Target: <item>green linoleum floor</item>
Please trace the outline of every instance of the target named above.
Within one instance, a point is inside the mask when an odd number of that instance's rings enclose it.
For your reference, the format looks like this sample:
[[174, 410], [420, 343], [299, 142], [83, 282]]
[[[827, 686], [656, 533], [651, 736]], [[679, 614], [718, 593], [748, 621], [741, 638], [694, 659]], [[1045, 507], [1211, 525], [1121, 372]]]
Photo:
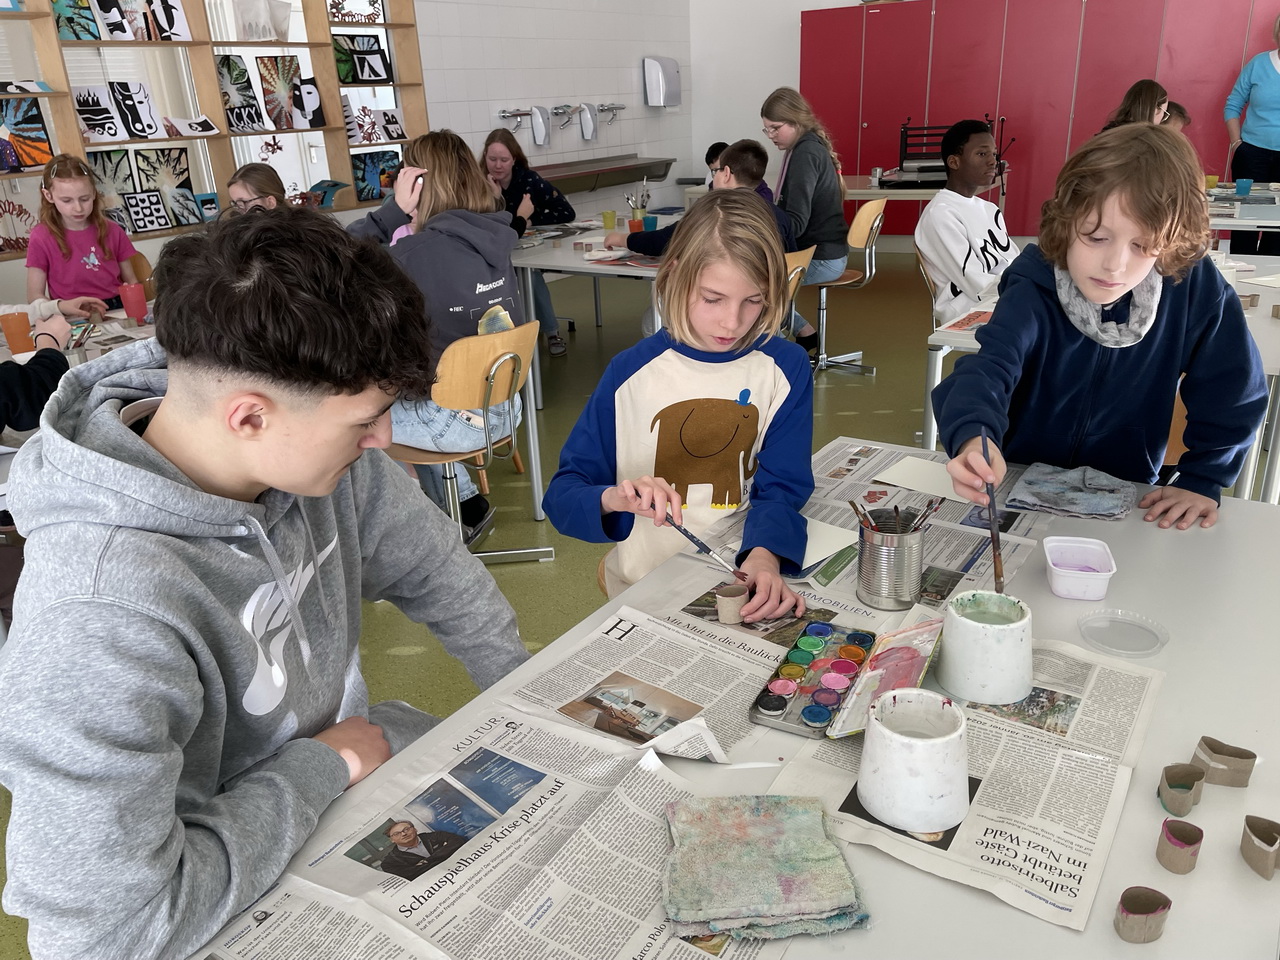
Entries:
[[[864, 290], [829, 293], [829, 354], [861, 348], [878, 372], [873, 379], [830, 370], [819, 375], [815, 390], [815, 450], [835, 436], [848, 435], [909, 445], [920, 428], [924, 396], [925, 341], [930, 331], [929, 300], [911, 255], [881, 255], [877, 277]], [[497, 508], [494, 532], [482, 543], [485, 549], [546, 545], [555, 546], [556, 560], [493, 565], [490, 569], [516, 611], [525, 643], [532, 652], [541, 649], [595, 609], [604, 600], [596, 587], [596, 568], [607, 547], [563, 538], [548, 523], [532, 520], [530, 483], [505, 462], [490, 471], [491, 501]], [[544, 476], [555, 471], [559, 450], [608, 360], [639, 337], [639, 319], [650, 300], [648, 283], [618, 279], [601, 281], [604, 327], [595, 328], [592, 283], [584, 277], [554, 281], [550, 287], [558, 314], [577, 319], [575, 333], [562, 332], [569, 340], [569, 355], [552, 360], [542, 355], [544, 406], [540, 416]], [[410, 622], [390, 604], [365, 604], [362, 646], [364, 669], [373, 699], [404, 699], [432, 713], [445, 716], [477, 694], [460, 664], [448, 657], [426, 628]], [[0, 959], [26, 960], [25, 921], [0, 915]], [[811, 322], [817, 319], [817, 291], [804, 289], [798, 307]], [[7, 823], [10, 797], [0, 789], [0, 824]]]

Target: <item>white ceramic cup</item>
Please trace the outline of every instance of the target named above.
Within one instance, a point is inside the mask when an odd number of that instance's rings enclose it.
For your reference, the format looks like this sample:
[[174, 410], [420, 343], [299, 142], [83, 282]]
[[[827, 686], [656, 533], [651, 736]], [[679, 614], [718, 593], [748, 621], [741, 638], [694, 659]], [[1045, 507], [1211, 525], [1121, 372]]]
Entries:
[[969, 807], [966, 723], [963, 712], [947, 696], [914, 687], [888, 691], [873, 702], [868, 719], [856, 789], [863, 808], [885, 824], [911, 833], [934, 833], [948, 830], [963, 821]]
[[937, 679], [942, 688], [957, 698], [985, 704], [1005, 704], [1022, 700], [1030, 694], [1032, 687], [1032, 622], [1030, 610], [1023, 602], [1007, 595], [984, 591], [968, 591], [956, 595], [948, 604], [945, 612]]

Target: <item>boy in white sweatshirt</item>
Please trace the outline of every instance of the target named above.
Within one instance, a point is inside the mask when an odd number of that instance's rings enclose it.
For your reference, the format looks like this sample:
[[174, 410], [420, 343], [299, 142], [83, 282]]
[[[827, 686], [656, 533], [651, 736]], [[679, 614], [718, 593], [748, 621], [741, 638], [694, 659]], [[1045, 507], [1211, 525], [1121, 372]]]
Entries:
[[997, 171], [996, 145], [988, 124], [979, 120], [963, 120], [949, 128], [942, 140], [942, 155], [948, 167], [948, 184], [934, 196], [922, 213], [913, 238], [936, 289], [934, 311], [938, 324], [950, 322], [975, 309], [990, 309], [997, 296], [998, 279], [1019, 252], [1007, 230], [1001, 209], [976, 194], [990, 186]]

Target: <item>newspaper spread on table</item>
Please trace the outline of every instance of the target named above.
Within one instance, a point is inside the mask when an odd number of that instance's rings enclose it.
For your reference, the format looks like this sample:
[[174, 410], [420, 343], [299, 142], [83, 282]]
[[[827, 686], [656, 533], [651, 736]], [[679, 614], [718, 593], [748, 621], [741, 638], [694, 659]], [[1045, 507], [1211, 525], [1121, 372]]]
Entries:
[[[516, 711], [471, 709], [475, 727], [453, 738], [424, 737], [390, 762], [396, 773], [358, 803], [344, 796], [277, 885], [225, 928], [191, 960], [312, 960], [320, 956], [356, 960], [610, 960], [694, 960], [712, 955], [738, 960], [778, 960], [786, 950], [786, 941], [732, 940], [725, 935], [684, 940], [673, 937], [662, 905], [661, 879], [671, 844], [663, 805], [694, 795], [691, 785], [666, 769], [651, 751], [638, 752], [607, 737]], [[422, 843], [418, 853], [404, 853], [386, 834], [408, 823]]]
[[1036, 641], [1033, 691], [1025, 700], [1002, 707], [956, 701], [966, 712], [971, 806], [962, 824], [941, 834], [913, 835], [885, 826], [865, 812], [858, 800], [855, 785], [863, 743], [861, 737], [811, 742], [776, 778], [770, 792], [823, 797], [832, 833], [853, 842], [867, 843], [920, 869], [991, 892], [1001, 900], [1045, 920], [1077, 930], [1085, 928], [1164, 673], [1056, 641]]

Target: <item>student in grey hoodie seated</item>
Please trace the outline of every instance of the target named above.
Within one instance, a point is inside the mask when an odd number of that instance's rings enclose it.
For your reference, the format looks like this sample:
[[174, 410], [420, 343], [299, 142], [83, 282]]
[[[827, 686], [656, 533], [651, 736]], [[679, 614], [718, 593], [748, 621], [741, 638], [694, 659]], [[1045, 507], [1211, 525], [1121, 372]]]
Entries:
[[[405, 163], [396, 180], [394, 202], [347, 226], [350, 232], [393, 244], [391, 254], [422, 292], [431, 326], [431, 344], [436, 356], [454, 340], [479, 333], [480, 319], [493, 307], [502, 306], [517, 326], [525, 321], [511, 254], [518, 239], [502, 199], [494, 197], [475, 157], [460, 137], [446, 129], [415, 138], [405, 148]], [[394, 441], [437, 452], [464, 452], [484, 447], [484, 422], [479, 411], [444, 410], [427, 399], [400, 401], [391, 409]], [[493, 513], [466, 469], [458, 473], [462, 518], [469, 543], [482, 533]], [[518, 395], [512, 403], [491, 409], [490, 426], [494, 436], [505, 436], [521, 421], [521, 404]], [[416, 469], [425, 491], [442, 508], [446, 501], [440, 466], [421, 466]]]
[[[333, 220], [310, 210], [283, 208], [230, 219], [170, 241], [158, 261], [157, 337], [71, 369], [44, 410], [40, 433], [21, 448], [11, 475], [9, 503], [26, 544], [27, 571], [17, 591], [15, 623], [0, 662], [0, 782], [13, 793], [3, 909], [28, 919], [32, 957], [146, 960], [187, 956], [271, 886], [331, 801], [433, 725], [435, 719], [399, 701], [370, 705], [359, 662], [360, 599], [386, 599], [431, 628], [483, 689], [526, 660], [513, 612], [482, 565], [465, 551], [452, 525], [382, 451], [390, 441], [389, 408], [399, 395], [424, 395], [433, 377], [421, 297], [383, 248], [352, 238]], [[59, 853], [55, 839], [72, 823], [76, 838]]]

